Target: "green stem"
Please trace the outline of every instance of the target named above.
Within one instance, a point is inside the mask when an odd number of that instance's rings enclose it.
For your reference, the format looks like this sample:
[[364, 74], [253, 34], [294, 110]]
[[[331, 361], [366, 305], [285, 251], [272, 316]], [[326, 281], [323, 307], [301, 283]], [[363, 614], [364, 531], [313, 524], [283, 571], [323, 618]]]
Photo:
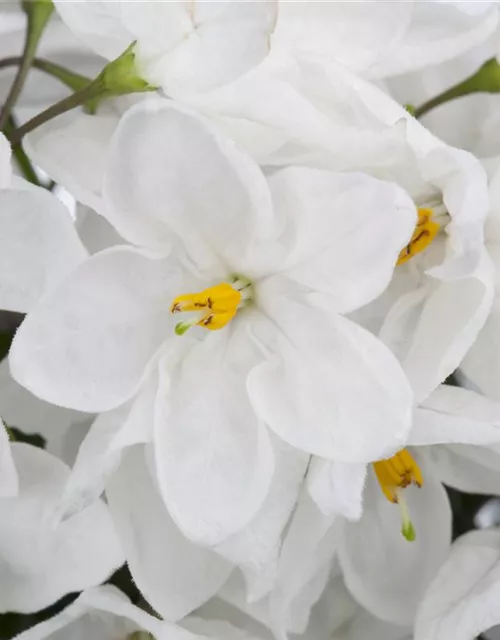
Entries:
[[500, 66], [495, 57], [484, 63], [478, 70], [478, 71], [463, 81], [449, 88], [442, 93], [426, 102], [414, 110], [414, 116], [418, 119], [433, 109], [445, 103], [473, 93], [496, 93], [500, 92]]
[[[13, 154], [19, 168], [26, 180], [37, 186], [43, 186], [40, 181], [34, 169], [32, 164], [23, 148], [20, 145], [13, 148]], [[17, 125], [13, 116], [11, 115], [8, 119], [4, 130], [7, 135], [12, 135], [17, 128]]]
[[101, 97], [103, 93], [103, 87], [98, 78], [79, 91], [76, 92], [45, 110], [37, 115], [13, 132], [9, 139], [12, 147], [18, 145], [24, 136], [46, 122], [64, 113]]
[[0, 113], [0, 130], [3, 130], [12, 111], [22, 91], [42, 34], [47, 23], [53, 11], [53, 7], [52, 3], [45, 0], [33, 0], [25, 5], [25, 10], [28, 16], [28, 23], [24, 47], [22, 56], [22, 60], [9, 93]]
[[[41, 58], [33, 58], [31, 66], [59, 80], [68, 87], [74, 91], [80, 90], [91, 82], [91, 79], [71, 71], [57, 64]], [[22, 60], [22, 56], [10, 57], [0, 59], [0, 69], [21, 65]]]

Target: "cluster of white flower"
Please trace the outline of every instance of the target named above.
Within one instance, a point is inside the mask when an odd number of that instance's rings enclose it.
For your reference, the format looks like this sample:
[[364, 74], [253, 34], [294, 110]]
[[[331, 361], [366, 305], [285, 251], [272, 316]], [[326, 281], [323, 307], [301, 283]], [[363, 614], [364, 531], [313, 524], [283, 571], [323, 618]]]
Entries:
[[[488, 528], [453, 536], [450, 491], [500, 497], [500, 3], [480, 0], [5, 0], [0, 5], [0, 310], [25, 314], [0, 369], [0, 636], [8, 639], [3, 613], [35, 614], [18, 640], [287, 640], [472, 640], [500, 623], [500, 529]], [[133, 600], [108, 579], [125, 562], [132, 578]], [[41, 434], [44, 447], [29, 444], [29, 434]]]

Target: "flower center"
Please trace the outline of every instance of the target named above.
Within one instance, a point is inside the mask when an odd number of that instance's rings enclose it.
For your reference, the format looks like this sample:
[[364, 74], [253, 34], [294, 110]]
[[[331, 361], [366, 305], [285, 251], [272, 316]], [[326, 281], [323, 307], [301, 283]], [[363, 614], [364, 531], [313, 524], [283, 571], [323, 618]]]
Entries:
[[384, 494], [389, 501], [400, 506], [402, 518], [402, 533], [405, 538], [410, 541], [414, 540], [416, 536], [414, 527], [410, 519], [407, 505], [403, 495], [403, 490], [411, 484], [413, 484], [420, 488], [423, 484], [423, 478], [421, 470], [409, 452], [405, 448], [389, 459], [378, 461], [373, 463], [373, 467], [379, 483]]
[[435, 220], [433, 209], [429, 208], [417, 208], [418, 218], [415, 229], [409, 242], [401, 251], [398, 258], [397, 265], [403, 264], [422, 251], [434, 240], [442, 226]]
[[241, 276], [235, 276], [231, 283], [223, 282], [198, 293], [181, 294], [173, 300], [171, 307], [171, 313], [190, 312], [196, 312], [196, 315], [188, 320], [180, 322], [175, 326], [176, 335], [182, 335], [193, 326], [200, 326], [210, 330], [217, 330], [226, 326], [234, 317], [239, 309], [249, 302], [251, 298], [252, 289], [250, 281]]

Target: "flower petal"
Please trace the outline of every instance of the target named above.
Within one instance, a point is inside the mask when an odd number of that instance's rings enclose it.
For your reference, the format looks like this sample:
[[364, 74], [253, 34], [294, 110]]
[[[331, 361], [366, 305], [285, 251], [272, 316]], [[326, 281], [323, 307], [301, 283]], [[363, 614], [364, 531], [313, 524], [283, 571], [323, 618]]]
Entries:
[[289, 250], [284, 271], [288, 277], [307, 287], [330, 295], [338, 311], [342, 313], [353, 311], [380, 295], [390, 282], [399, 254], [413, 233], [416, 222], [416, 209], [410, 198], [398, 186], [377, 180], [361, 173], [340, 173], [303, 167], [293, 167], [276, 172], [269, 181], [276, 213], [286, 220], [293, 243]]
[[416, 533], [416, 539], [409, 543], [401, 533], [401, 513], [398, 507], [386, 499], [377, 483], [374, 474], [370, 474], [366, 489], [363, 515], [358, 523], [344, 523], [339, 540], [339, 559], [347, 587], [360, 604], [374, 615], [387, 621], [402, 625], [411, 625], [420, 599], [448, 552], [451, 539], [451, 512], [446, 493], [439, 481], [422, 464], [424, 476], [423, 488], [410, 487], [405, 490], [405, 496]]
[[65, 275], [83, 261], [87, 254], [79, 238], [68, 211], [61, 202], [45, 190], [32, 186], [29, 190], [13, 189], [0, 190], [0, 309], [23, 312], [31, 310], [42, 294], [52, 287]]
[[199, 606], [217, 592], [226, 580], [232, 568], [230, 564], [210, 550], [195, 545], [184, 537], [170, 517], [150, 475], [144, 455], [144, 447], [138, 446], [131, 449], [124, 455], [120, 466], [113, 476], [107, 488], [107, 495], [115, 526], [124, 546], [127, 560], [135, 582], [147, 600], [161, 616], [168, 620], [180, 619]]
[[473, 531], [458, 539], [453, 546], [450, 554], [430, 586], [419, 608], [415, 623], [415, 640], [471, 640], [490, 628], [500, 623], [500, 616], [497, 604], [500, 594], [500, 532], [492, 531]]
[[249, 602], [257, 601], [264, 597], [272, 587], [276, 576], [278, 560], [281, 547], [281, 538], [286, 525], [295, 507], [298, 493], [306, 472], [309, 456], [294, 449], [280, 439], [273, 437], [275, 460], [275, 471], [269, 492], [261, 507], [255, 516], [244, 529], [225, 540], [216, 547], [217, 552], [238, 566], [244, 575], [247, 588], [247, 598]]
[[[131, 109], [122, 120], [113, 141], [105, 187], [105, 194], [108, 207], [107, 217], [122, 235], [132, 242], [154, 248], [165, 248], [178, 236], [192, 259], [200, 268], [227, 276], [227, 268], [251, 278], [250, 265], [260, 266], [253, 254], [258, 248], [258, 242], [275, 232], [270, 195], [263, 175], [259, 168], [230, 141], [224, 138], [197, 116], [164, 100], [153, 100]], [[220, 259], [226, 264], [225, 272], [220, 271]]]
[[26, 318], [15, 337], [10, 354], [10, 366], [13, 377], [38, 396], [59, 405], [86, 411], [104, 411], [123, 403], [136, 392], [144, 376], [148, 365], [162, 344], [173, 332], [170, 303], [179, 290], [183, 292], [185, 283], [179, 264], [173, 259], [152, 259], [131, 248], [117, 247], [93, 256], [83, 264], [57, 288], [44, 298], [36, 309]]
[[313, 457], [309, 467], [307, 478], [307, 488], [313, 500], [324, 515], [340, 514], [350, 520], [358, 520], [362, 515], [363, 492], [368, 467], [364, 464], [351, 464], [331, 461], [317, 457]]
[[28, 135], [24, 143], [30, 158], [48, 174], [58, 184], [63, 186], [80, 202], [100, 212], [103, 210], [102, 195], [102, 188], [107, 156], [110, 143], [119, 121], [119, 115], [111, 111], [92, 115], [73, 111], [49, 121]]
[[158, 375], [151, 377], [134, 400], [111, 411], [102, 413], [97, 417], [80, 447], [70, 475], [56, 508], [55, 521], [64, 520], [96, 501], [103, 492], [109, 478], [119, 465], [124, 449], [137, 444], [150, 442], [152, 438], [155, 400], [158, 387]]
[[280, 330], [263, 338], [268, 355], [265, 361], [251, 371], [247, 383], [252, 404], [257, 413], [276, 434], [297, 448], [327, 458], [343, 462], [367, 462], [389, 455], [405, 441], [410, 419], [411, 393], [401, 369], [392, 354], [371, 334], [354, 323], [336, 314], [326, 295], [290, 293], [286, 288], [287, 283], [275, 276], [260, 286], [258, 292], [260, 304]]
[[249, 361], [255, 357], [247, 333], [249, 318], [234, 319], [225, 330], [212, 333], [190, 351], [179, 366], [171, 375], [172, 379], [168, 394], [163, 390], [167, 385], [160, 383], [155, 424], [155, 454], [160, 490], [172, 517], [187, 537], [199, 543], [212, 545], [220, 542], [249, 523], [262, 505], [269, 491], [274, 471], [274, 452], [266, 426], [256, 416], [249, 402], [246, 389], [246, 376], [250, 366]]
[[500, 403], [491, 400], [473, 391], [447, 385], [441, 385], [432, 393], [422, 405], [415, 410], [413, 424], [409, 437], [408, 443], [414, 445], [428, 445], [444, 443], [455, 443], [483, 445], [500, 443]]
[[14, 498], [0, 500], [0, 551], [2, 578], [0, 582], [0, 611], [32, 612], [46, 607], [65, 595], [101, 583], [123, 562], [123, 554], [106, 506], [102, 502], [98, 502], [56, 528], [52, 528], [48, 516], [53, 510], [55, 501], [69, 473], [68, 468], [56, 458], [40, 449], [28, 445], [13, 443], [12, 451], [19, 476], [19, 495]]

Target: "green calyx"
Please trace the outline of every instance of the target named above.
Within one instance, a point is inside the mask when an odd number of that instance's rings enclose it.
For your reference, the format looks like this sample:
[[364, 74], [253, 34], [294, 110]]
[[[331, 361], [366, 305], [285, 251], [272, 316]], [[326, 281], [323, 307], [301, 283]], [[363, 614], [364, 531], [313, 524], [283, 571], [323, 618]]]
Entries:
[[85, 102], [85, 107], [89, 113], [94, 113], [102, 100], [113, 97], [135, 93], [156, 91], [159, 88], [150, 84], [139, 75], [136, 65], [136, 55], [134, 51], [137, 42], [133, 42], [119, 57], [107, 64], [90, 86], [95, 86], [96, 92], [96, 96], [90, 99]]

